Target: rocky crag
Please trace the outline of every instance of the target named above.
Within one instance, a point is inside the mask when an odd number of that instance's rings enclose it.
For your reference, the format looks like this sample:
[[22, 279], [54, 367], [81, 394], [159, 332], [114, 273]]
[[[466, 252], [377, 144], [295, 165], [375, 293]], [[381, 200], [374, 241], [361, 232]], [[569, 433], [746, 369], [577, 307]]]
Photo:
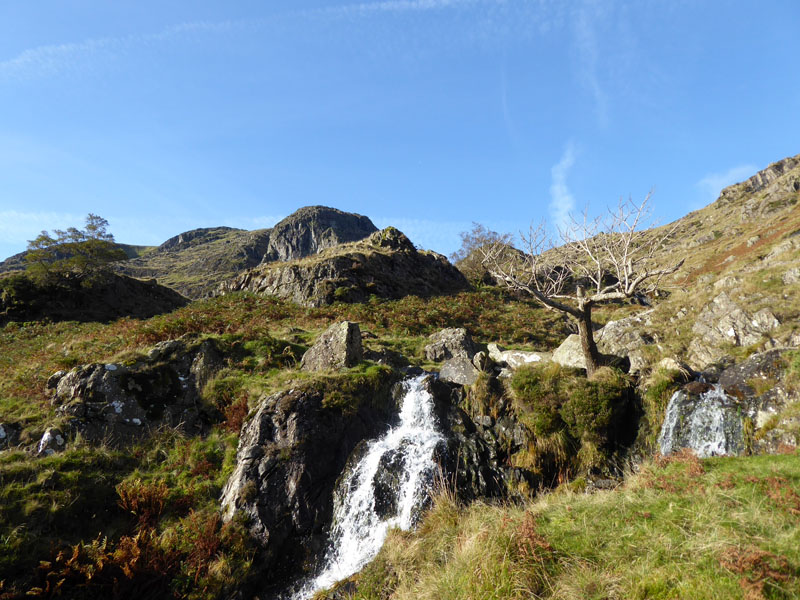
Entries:
[[316, 255], [288, 262], [263, 265], [219, 286], [218, 293], [225, 294], [242, 291], [274, 296], [312, 307], [326, 305], [336, 302], [365, 302], [372, 296], [391, 299], [412, 295], [424, 297], [459, 292], [469, 288], [469, 284], [460, 272], [451, 265], [444, 256], [428, 251], [419, 251], [402, 232], [390, 227], [372, 234], [364, 240], [340, 245], [320, 251]]

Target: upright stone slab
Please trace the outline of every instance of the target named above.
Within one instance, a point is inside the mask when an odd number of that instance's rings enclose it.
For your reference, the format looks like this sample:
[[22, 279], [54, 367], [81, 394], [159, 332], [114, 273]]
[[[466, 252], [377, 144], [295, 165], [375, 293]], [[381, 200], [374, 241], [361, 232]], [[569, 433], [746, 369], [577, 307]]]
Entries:
[[321, 335], [315, 343], [303, 356], [301, 362], [301, 369], [308, 371], [320, 371], [335, 370], [356, 366], [363, 358], [363, 352], [360, 329], [357, 323], [345, 321], [332, 325]]

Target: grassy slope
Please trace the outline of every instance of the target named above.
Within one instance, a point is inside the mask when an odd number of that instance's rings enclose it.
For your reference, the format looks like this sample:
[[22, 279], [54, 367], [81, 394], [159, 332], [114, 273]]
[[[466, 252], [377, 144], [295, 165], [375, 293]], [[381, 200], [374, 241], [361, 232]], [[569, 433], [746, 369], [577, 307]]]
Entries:
[[[125, 593], [156, 593], [136, 587], [143, 581], [166, 587], [180, 597], [214, 597], [220, 590], [245, 576], [254, 549], [244, 541], [238, 523], [225, 530], [215, 518], [220, 490], [231, 471], [240, 423], [261, 395], [309, 378], [293, 364], [313, 338], [333, 321], [350, 318], [377, 337], [366, 341], [369, 347], [400, 350], [418, 364], [424, 363], [425, 336], [443, 327], [466, 325], [479, 340], [547, 348], [564, 336], [563, 323], [551, 314], [492, 289], [453, 296], [307, 309], [273, 299], [239, 294], [197, 302], [171, 313], [145, 320], [123, 319], [110, 324], [86, 323], [11, 323], [0, 329], [0, 413], [3, 422], [22, 425], [21, 445], [31, 449], [47, 427], [60, 421], [49, 401], [45, 382], [54, 371], [89, 362], [122, 362], [134, 360], [155, 343], [190, 333], [216, 337], [228, 351], [225, 367], [204, 389], [204, 400], [218, 408], [225, 418], [207, 439], [187, 438], [169, 430], [124, 452], [74, 441], [67, 452], [47, 458], [33, 458], [29, 453], [12, 450], [0, 453], [0, 583], [0, 597], [40, 586], [44, 592], [60, 578], [78, 585], [82, 572], [106, 564], [97, 581], [120, 578], [129, 585]], [[194, 539], [211, 554], [199, 557], [183, 538]], [[34, 578], [34, 567], [44, 559], [50, 566]], [[354, 369], [353, 377], [368, 378], [370, 370]], [[131, 565], [133, 551], [149, 558]], [[119, 574], [126, 568], [137, 575], [133, 580]], [[59, 549], [66, 549], [60, 561], [56, 558]], [[97, 547], [107, 535], [107, 547]], [[74, 551], [76, 563], [67, 564]]]
[[460, 507], [450, 494], [442, 493], [416, 533], [392, 532], [377, 559], [354, 579], [357, 589], [342, 597], [362, 599], [488, 599], [557, 598], [561, 599], [800, 598], [800, 461], [797, 455], [707, 459], [685, 457], [646, 466], [617, 490], [586, 494], [560, 489], [518, 506], [496, 506], [479, 503]]

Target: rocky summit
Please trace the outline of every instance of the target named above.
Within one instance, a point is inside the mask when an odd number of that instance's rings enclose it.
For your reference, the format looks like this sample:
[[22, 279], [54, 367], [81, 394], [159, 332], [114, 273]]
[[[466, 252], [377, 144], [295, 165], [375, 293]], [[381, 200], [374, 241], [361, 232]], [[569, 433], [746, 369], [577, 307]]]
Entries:
[[223, 294], [245, 291], [287, 299], [305, 306], [315, 307], [340, 302], [363, 302], [374, 296], [379, 298], [396, 299], [411, 295], [426, 297], [441, 294], [455, 293], [469, 288], [469, 284], [461, 273], [450, 264], [444, 256], [433, 252], [417, 250], [408, 238], [397, 229], [390, 227], [374, 233], [362, 241], [338, 245], [302, 259], [287, 262], [263, 265], [219, 286], [218, 293]]
[[[158, 283], [99, 271], [89, 279], [5, 274], [0, 287], [0, 597], [269, 599], [344, 598], [774, 598], [800, 597], [800, 552], [797, 543], [800, 487], [800, 156], [782, 160], [723, 191], [717, 201], [645, 236], [671, 233], [656, 250], [659, 262], [682, 265], [635, 299], [598, 302], [590, 316], [600, 364], [589, 370], [574, 321], [486, 278], [479, 268], [465, 269], [474, 286], [442, 255], [420, 250], [396, 228], [377, 230], [368, 218], [323, 207], [304, 207], [271, 229], [250, 232], [222, 227], [186, 231], [117, 265], [204, 298], [193, 302]], [[513, 250], [514, 265], [526, 257]]]

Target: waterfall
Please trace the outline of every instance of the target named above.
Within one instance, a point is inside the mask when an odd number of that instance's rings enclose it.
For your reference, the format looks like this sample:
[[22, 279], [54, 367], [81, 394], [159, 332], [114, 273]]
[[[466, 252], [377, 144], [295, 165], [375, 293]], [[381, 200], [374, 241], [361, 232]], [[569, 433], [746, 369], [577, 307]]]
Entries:
[[437, 430], [432, 397], [425, 384], [426, 374], [404, 381], [405, 392], [402, 401], [399, 424], [391, 429], [382, 437], [369, 443], [362, 457], [340, 480], [334, 493], [334, 512], [328, 548], [321, 562], [321, 568], [317, 574], [306, 582], [294, 596], [293, 600], [307, 600], [317, 591], [328, 587], [362, 569], [378, 553], [390, 528], [410, 529], [414, 524], [420, 509], [427, 497], [434, 472], [434, 449], [444, 438]]
[[717, 384], [711, 389], [701, 394], [699, 398], [691, 396], [683, 390], [675, 392], [669, 402], [664, 421], [658, 440], [660, 451], [665, 456], [681, 448], [691, 448], [700, 459], [712, 456], [734, 455], [741, 454], [744, 450], [743, 415], [741, 406], [732, 398], [727, 395], [721, 386]]

